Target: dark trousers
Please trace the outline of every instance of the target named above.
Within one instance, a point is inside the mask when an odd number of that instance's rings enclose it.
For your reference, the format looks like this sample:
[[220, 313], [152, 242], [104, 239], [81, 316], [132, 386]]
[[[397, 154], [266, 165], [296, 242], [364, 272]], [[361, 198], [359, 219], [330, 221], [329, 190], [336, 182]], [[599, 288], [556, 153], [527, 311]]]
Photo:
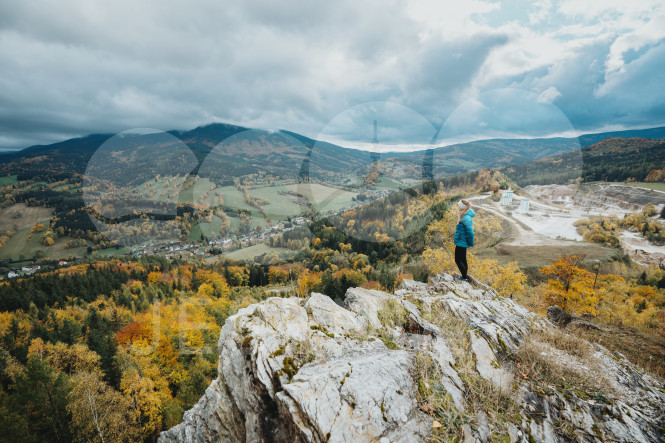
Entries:
[[466, 256], [467, 248], [463, 247], [455, 246], [455, 261], [460, 271], [461, 275], [463, 279], [467, 279], [468, 265]]

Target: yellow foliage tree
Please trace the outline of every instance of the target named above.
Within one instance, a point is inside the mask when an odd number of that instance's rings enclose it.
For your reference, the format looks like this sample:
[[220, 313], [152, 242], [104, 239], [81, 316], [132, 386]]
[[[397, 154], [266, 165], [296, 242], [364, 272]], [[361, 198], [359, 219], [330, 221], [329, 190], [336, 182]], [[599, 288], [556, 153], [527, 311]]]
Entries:
[[156, 391], [154, 382], [149, 378], [140, 376], [137, 370], [133, 368], [123, 373], [120, 388], [124, 395], [129, 400], [131, 417], [138, 425], [141, 434], [141, 438], [145, 440], [154, 435], [161, 429], [162, 396]]
[[41, 223], [39, 223], [31, 227], [30, 232], [31, 234], [35, 233], [42, 232], [45, 230], [45, 226]]
[[546, 266], [540, 269], [541, 274], [555, 277], [548, 280], [545, 289], [544, 297], [546, 302], [551, 305], [556, 305], [565, 311], [572, 312], [596, 314], [599, 299], [594, 290], [594, 277], [592, 273], [580, 267], [583, 256], [579, 255], [565, 256], [553, 262], [550, 266]]
[[48, 342], [44, 343], [40, 337], [32, 340], [28, 349], [28, 356], [36, 356], [47, 361], [51, 366], [59, 371], [65, 372], [69, 374], [74, 374], [80, 371], [84, 371], [102, 375], [100, 364], [100, 356], [95, 352], [90, 350], [86, 345], [79, 343], [69, 346], [61, 342], [55, 344]]
[[159, 282], [161, 280], [162, 276], [160, 272], [153, 271], [148, 274], [148, 282], [151, 284], [155, 284]]
[[213, 288], [212, 293], [205, 295], [220, 297], [227, 297], [230, 293], [230, 289], [227, 283], [225, 278], [220, 274], [216, 272], [212, 271], [204, 270], [198, 270], [197, 273], [197, 277], [206, 284]]
[[198, 297], [212, 297], [214, 293], [214, 288], [211, 284], [207, 283], [202, 283], [199, 287], [197, 293]]
[[130, 407], [129, 401], [118, 392], [107, 385], [97, 374], [82, 371], [71, 377], [72, 387], [69, 396], [69, 402], [67, 407], [72, 417], [71, 421], [72, 429], [77, 439], [81, 441], [99, 441], [103, 442], [120, 441], [135, 441], [138, 436], [138, 430], [134, 421], [127, 413]]
[[289, 278], [289, 271], [283, 267], [275, 266], [270, 266], [268, 274], [270, 283], [275, 284], [286, 283]]
[[249, 272], [247, 268], [243, 266], [229, 266], [226, 270], [226, 274], [228, 279], [228, 283], [233, 286], [242, 286], [248, 284], [249, 280]]
[[297, 284], [298, 292], [299, 295], [302, 296], [309, 294], [318, 287], [321, 283], [321, 272], [314, 272], [307, 270], [300, 274]]

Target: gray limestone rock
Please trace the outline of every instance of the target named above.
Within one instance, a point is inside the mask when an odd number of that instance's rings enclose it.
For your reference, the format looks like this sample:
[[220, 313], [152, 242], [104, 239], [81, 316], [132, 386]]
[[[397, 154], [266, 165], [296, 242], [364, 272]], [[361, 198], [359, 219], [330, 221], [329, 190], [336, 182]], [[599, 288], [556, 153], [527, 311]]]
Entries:
[[[601, 395], [556, 388], [536, 392], [529, 383], [516, 375], [514, 356], [533, 329], [553, 328], [552, 324], [482, 284], [455, 281], [445, 274], [433, 278], [429, 285], [405, 280], [394, 294], [359, 288], [350, 288], [340, 306], [323, 294], [313, 293], [308, 299], [272, 298], [243, 309], [228, 318], [220, 333], [218, 375], [196, 405], [184, 414], [183, 423], [161, 433], [159, 442], [243, 441], [248, 442], [282, 441], [289, 442], [405, 442], [430, 441], [434, 416], [424, 413], [417, 401], [418, 383], [414, 370], [416, 355], [427, 354], [438, 368], [440, 387], [451, 399], [448, 414], [458, 413], [474, 419], [458, 428], [457, 440], [486, 442], [496, 438], [492, 414], [469, 408], [468, 372], [462, 377], [446, 333], [428, 319], [437, 315], [455, 316], [466, 323], [469, 336], [468, 355], [473, 357], [475, 375], [485, 379], [519, 405], [520, 413], [504, 426], [504, 438], [510, 442], [549, 441], [664, 441], [665, 417], [665, 387], [621, 356], [595, 344], [590, 344], [593, 354], [585, 361], [542, 343], [542, 355], [581, 373], [603, 380], [608, 391]], [[404, 324], [389, 328], [382, 324], [380, 312], [390, 303], [403, 306]], [[391, 347], [383, 342], [392, 336]]]

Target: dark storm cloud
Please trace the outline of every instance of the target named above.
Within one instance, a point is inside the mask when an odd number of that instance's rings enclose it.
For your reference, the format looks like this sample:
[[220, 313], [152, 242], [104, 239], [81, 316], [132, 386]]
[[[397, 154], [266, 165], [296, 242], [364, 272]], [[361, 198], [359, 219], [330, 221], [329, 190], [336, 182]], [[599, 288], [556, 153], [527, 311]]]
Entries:
[[[116, 132], [132, 128], [185, 129], [216, 120], [269, 129], [285, 128], [315, 137], [355, 106], [370, 101], [389, 101], [404, 105], [437, 128], [451, 115], [459, 117], [469, 104], [492, 89], [522, 88], [539, 102], [560, 108], [576, 129], [587, 131], [612, 126], [645, 126], [665, 123], [662, 94], [663, 50], [659, 45], [665, 35], [663, 7], [658, 2], [621, 6], [592, 1], [582, 12], [574, 1], [534, 6], [532, 11], [515, 11], [494, 1], [461, 2], [420, 0], [312, 2], [298, 0], [231, 2], [206, 0], [198, 2], [120, 1], [107, 3], [47, 0], [36, 2], [5, 1], [0, 4], [0, 148], [17, 148], [94, 132]], [[422, 130], [395, 122], [383, 132], [401, 144], [414, 132], [420, 142]], [[533, 120], [533, 136], [548, 130], [541, 117], [551, 114], [551, 109]], [[365, 125], [358, 124], [357, 141], [367, 136]], [[346, 137], [353, 141], [355, 132], [346, 129]], [[547, 109], [531, 104], [530, 109]]]

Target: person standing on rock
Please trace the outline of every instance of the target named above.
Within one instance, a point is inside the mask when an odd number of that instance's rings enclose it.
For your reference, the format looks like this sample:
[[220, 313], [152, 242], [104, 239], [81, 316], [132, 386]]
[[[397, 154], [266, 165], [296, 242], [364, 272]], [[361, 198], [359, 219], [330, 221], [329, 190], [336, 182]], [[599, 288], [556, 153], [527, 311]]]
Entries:
[[463, 280], [469, 280], [468, 273], [468, 266], [466, 254], [468, 248], [474, 246], [473, 218], [475, 214], [468, 200], [463, 199], [458, 202], [459, 217], [454, 238], [455, 250], [455, 261], [460, 271], [461, 276]]

